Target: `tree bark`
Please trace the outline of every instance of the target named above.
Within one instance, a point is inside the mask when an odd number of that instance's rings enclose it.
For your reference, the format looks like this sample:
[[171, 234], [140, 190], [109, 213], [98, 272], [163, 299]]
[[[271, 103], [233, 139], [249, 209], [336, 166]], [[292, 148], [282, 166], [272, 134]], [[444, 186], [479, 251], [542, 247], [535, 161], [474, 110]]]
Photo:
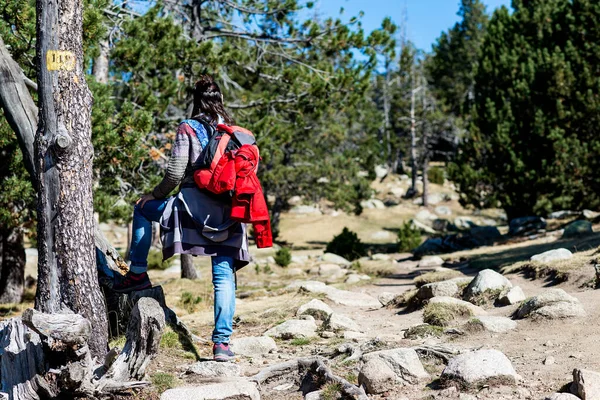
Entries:
[[107, 320], [104, 301], [98, 284], [94, 246], [94, 229], [92, 183], [91, 106], [92, 98], [85, 79], [83, 60], [82, 35], [83, 5], [81, 1], [63, 0], [37, 0], [37, 56], [39, 101], [40, 107], [38, 133], [35, 141], [38, 183], [38, 284], [35, 306], [37, 310], [47, 313], [57, 313], [69, 309], [91, 321], [92, 329], [89, 344], [92, 355], [101, 357], [106, 353], [108, 338]]
[[428, 201], [429, 183], [428, 179], [429, 161], [428, 156], [426, 155], [423, 161], [422, 171], [423, 177], [423, 183], [422, 202], [424, 207], [428, 207], [429, 205]]
[[23, 244], [23, 234], [21, 229], [17, 227], [12, 229], [0, 229], [0, 258], [1, 262], [0, 279], [0, 303], [21, 303], [24, 284], [24, 274], [26, 259]]
[[411, 92], [411, 107], [410, 112], [411, 130], [410, 129], [411, 136], [411, 187], [409, 191], [413, 197], [417, 192], [416, 186], [417, 176], [417, 148], [416, 131], [415, 108], [415, 96], [417, 89], [413, 89]]
[[180, 258], [181, 264], [181, 278], [193, 280], [198, 279], [198, 275], [193, 262], [193, 256], [189, 254], [181, 254]]

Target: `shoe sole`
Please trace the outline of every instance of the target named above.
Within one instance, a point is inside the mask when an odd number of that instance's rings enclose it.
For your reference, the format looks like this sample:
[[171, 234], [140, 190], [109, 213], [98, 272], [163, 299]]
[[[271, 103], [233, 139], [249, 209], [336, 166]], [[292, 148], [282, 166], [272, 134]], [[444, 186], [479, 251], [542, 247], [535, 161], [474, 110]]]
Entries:
[[214, 356], [214, 361], [219, 362], [230, 362], [234, 360], [235, 358], [235, 356], [229, 357], [231, 356]]

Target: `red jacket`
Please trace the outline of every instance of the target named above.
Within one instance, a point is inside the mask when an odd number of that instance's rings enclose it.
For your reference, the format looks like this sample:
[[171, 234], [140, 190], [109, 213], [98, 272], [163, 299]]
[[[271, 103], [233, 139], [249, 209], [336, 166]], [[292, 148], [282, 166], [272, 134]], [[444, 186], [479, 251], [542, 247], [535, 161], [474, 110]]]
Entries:
[[272, 247], [272, 234], [268, 210], [261, 185], [256, 174], [258, 167], [259, 155], [258, 148], [253, 145], [243, 145], [237, 151], [223, 155], [215, 168], [209, 183], [206, 188], [212, 192], [219, 193], [235, 188], [232, 204], [231, 218], [240, 222], [253, 224], [255, 240], [258, 248]]

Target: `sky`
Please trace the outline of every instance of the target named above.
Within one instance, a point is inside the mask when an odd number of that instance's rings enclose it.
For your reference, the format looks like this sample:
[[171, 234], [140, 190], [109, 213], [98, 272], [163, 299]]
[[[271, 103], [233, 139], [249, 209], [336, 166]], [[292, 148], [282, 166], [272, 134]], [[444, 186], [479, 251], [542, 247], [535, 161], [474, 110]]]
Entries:
[[[360, 11], [364, 11], [364, 16], [361, 20], [366, 33], [380, 27], [381, 22], [386, 16], [390, 16], [398, 25], [403, 19], [403, 13], [406, 9], [407, 19], [407, 36], [419, 49], [430, 51], [432, 45], [441, 32], [446, 30], [455, 24], [458, 20], [457, 12], [459, 8], [460, 0], [321, 0], [316, 2], [318, 7], [317, 12], [324, 17], [339, 15], [340, 8], [344, 7], [343, 21], [357, 15]], [[489, 14], [496, 8], [504, 5], [510, 8], [511, 0], [483, 0]]]

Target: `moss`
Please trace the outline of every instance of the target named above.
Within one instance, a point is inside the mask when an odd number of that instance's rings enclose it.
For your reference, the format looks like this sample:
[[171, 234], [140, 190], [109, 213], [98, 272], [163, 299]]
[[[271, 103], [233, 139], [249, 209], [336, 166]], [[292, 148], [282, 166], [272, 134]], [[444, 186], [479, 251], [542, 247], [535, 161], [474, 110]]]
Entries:
[[467, 323], [465, 326], [466, 330], [470, 332], [480, 332], [484, 330], [485, 330], [483, 323], [477, 318], [471, 318]]
[[433, 337], [442, 337], [444, 330], [442, 327], [428, 324], [422, 324], [416, 326], [410, 327], [405, 333], [405, 338], [410, 339], [417, 339]]
[[159, 393], [161, 393], [176, 386], [177, 386], [178, 381], [173, 375], [166, 373], [159, 372], [151, 375], [151, 381], [153, 385]]
[[160, 348], [173, 349], [181, 349], [182, 347], [178, 334], [169, 328], [167, 328], [163, 334], [161, 338], [160, 344]]
[[113, 338], [109, 341], [109, 349], [111, 349], [117, 347], [121, 349], [123, 348], [126, 342], [126, 338], [125, 335], [121, 335]]
[[311, 343], [311, 339], [309, 338], [294, 338], [290, 343], [291, 345], [296, 346], [302, 346], [307, 345]]
[[501, 296], [505, 289], [489, 289], [485, 291], [468, 297], [467, 300], [472, 303], [479, 306], [490, 306]]
[[198, 304], [200, 304], [203, 300], [201, 296], [196, 296], [189, 292], [186, 291], [181, 294], [180, 305], [190, 314], [195, 312]]
[[322, 400], [334, 400], [339, 398], [341, 394], [341, 385], [338, 383], [329, 383], [324, 386], [322, 390], [321, 397]]
[[460, 317], [468, 317], [472, 316], [472, 311], [465, 306], [455, 304], [431, 303], [425, 307], [423, 314], [423, 319], [425, 323], [440, 327], [447, 327], [456, 319]]

